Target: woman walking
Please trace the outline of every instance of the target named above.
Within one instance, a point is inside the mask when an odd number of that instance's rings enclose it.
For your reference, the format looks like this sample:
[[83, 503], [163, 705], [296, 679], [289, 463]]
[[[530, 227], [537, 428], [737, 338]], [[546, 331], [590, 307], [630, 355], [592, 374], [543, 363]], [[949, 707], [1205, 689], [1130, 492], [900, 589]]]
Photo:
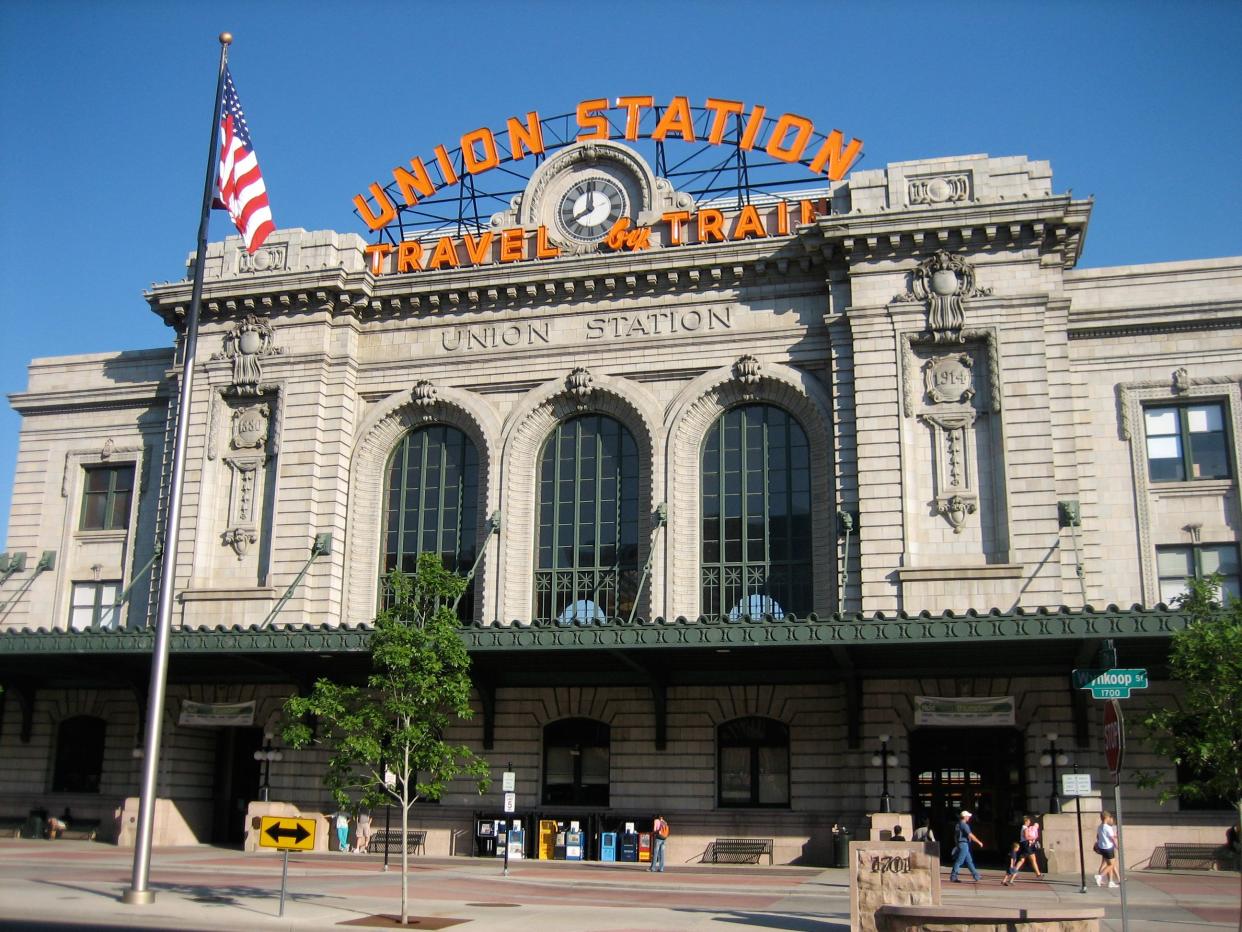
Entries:
[[1100, 823], [1097, 829], [1097, 837], [1094, 849], [1102, 858], [1099, 870], [1094, 876], [1097, 886], [1104, 886], [1104, 878], [1108, 878], [1108, 885], [1111, 889], [1120, 887], [1120, 878], [1116, 859], [1117, 849], [1117, 831], [1115, 819], [1110, 811], [1101, 811], [1100, 816]]
[[1038, 880], [1043, 878], [1038, 861], [1038, 853], [1040, 846], [1040, 828], [1035, 819], [1029, 814], [1023, 817], [1023, 824], [1020, 830], [1019, 844], [1019, 858], [1016, 864], [1017, 871], [1020, 871], [1024, 863], [1029, 860]]

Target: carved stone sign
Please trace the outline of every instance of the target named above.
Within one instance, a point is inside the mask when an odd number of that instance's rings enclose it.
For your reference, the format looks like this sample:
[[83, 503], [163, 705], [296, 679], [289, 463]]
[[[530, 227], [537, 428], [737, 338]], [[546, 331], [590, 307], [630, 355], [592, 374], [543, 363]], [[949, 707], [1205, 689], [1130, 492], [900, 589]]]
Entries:
[[251, 449], [262, 449], [267, 438], [270, 409], [267, 404], [256, 404], [236, 409], [233, 413], [231, 446], [234, 450]]
[[876, 912], [883, 905], [938, 905], [940, 901], [940, 878], [939, 849], [936, 843], [856, 841], [850, 844], [851, 928], [857, 932], [877, 932]]
[[969, 354], [962, 353], [931, 358], [923, 366], [925, 388], [929, 401], [934, 404], [970, 402], [975, 394], [973, 379], [972, 359]]

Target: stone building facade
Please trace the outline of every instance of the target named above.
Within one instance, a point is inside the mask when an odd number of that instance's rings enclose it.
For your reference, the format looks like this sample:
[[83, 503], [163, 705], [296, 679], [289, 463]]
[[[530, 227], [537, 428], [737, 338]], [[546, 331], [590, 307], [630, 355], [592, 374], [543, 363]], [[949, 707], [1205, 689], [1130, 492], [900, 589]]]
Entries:
[[[579, 249], [563, 234], [558, 257], [470, 262], [480, 238], [406, 271], [352, 234], [281, 230], [253, 257], [233, 238], [209, 246], [177, 565], [164, 568], [159, 549], [179, 366], [171, 349], [35, 360], [13, 405], [23, 416], [0, 632], [0, 815], [40, 806], [104, 819], [137, 788], [150, 630], [159, 572], [176, 573], [173, 655], [160, 788], [199, 840], [236, 840], [261, 775], [252, 752], [279, 729], [282, 699], [325, 673], [359, 675], [385, 569], [429, 548], [475, 574], [462, 629], [475, 661], [477, 716], [456, 734], [518, 777], [520, 814], [607, 829], [663, 810], [677, 827], [672, 855], [691, 859], [717, 836], [775, 837], [779, 861], [822, 858], [836, 822], [862, 832], [886, 791], [896, 812], [926, 812], [938, 822], [965, 804], [979, 813], [985, 839], [999, 846], [1023, 812], [1049, 810], [1058, 755], [1104, 779], [1099, 707], [1068, 681], [1111, 639], [1124, 667], [1149, 667], [1154, 683], [1126, 704], [1128, 715], [1176, 698], [1162, 673], [1179, 613], [1161, 607], [1191, 575], [1220, 571], [1238, 588], [1242, 257], [1105, 269], [1078, 269], [1092, 204], [1055, 191], [1047, 162], [971, 155], [890, 165], [797, 197], [788, 230], [747, 234], [743, 212], [722, 208], [723, 235], [700, 242], [655, 224], [649, 249]], [[499, 793], [480, 800], [463, 785], [418, 811], [432, 851], [461, 853], [477, 816], [498, 816]], [[286, 750], [265, 776], [272, 799], [323, 810], [322, 752]], [[193, 725], [185, 705], [255, 702], [249, 726]], [[188, 281], [153, 287], [150, 307], [180, 333], [190, 297]], [[1168, 822], [1152, 791], [1132, 788], [1134, 819]], [[1182, 824], [1224, 822], [1211, 813], [1179, 813]], [[540, 208], [525, 203], [515, 220], [537, 223]], [[573, 189], [549, 167], [539, 184]], [[1168, 767], [1135, 749], [1134, 766]], [[77, 734], [91, 753], [65, 750]]]

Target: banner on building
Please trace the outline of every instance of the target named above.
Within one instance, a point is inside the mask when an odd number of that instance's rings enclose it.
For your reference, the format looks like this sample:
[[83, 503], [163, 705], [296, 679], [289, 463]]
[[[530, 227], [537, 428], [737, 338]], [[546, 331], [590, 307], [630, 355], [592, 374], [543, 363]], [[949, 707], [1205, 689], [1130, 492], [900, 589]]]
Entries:
[[926, 726], [1013, 726], [1015, 722], [1015, 697], [988, 697], [984, 698], [962, 697], [921, 697], [915, 697], [914, 724]]
[[185, 726], [253, 726], [255, 717], [256, 701], [228, 703], [206, 703], [183, 700], [178, 724]]

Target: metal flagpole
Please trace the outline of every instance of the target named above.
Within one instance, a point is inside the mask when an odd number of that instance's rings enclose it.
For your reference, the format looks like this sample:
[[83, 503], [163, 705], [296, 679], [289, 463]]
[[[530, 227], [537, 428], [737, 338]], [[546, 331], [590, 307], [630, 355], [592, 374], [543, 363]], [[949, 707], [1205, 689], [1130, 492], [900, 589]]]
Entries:
[[168, 514], [164, 543], [164, 553], [147, 709], [142, 781], [131, 887], [124, 891], [121, 901], [131, 904], [150, 904], [155, 894], [148, 888], [161, 733], [169, 651], [169, 635], [172, 613], [184, 463], [188, 441], [189, 417], [210, 210], [215, 192], [217, 153], [227, 52], [233, 36], [226, 32], [218, 36], [221, 46], [218, 76], [194, 272], [191, 302], [185, 334], [184, 352]]

